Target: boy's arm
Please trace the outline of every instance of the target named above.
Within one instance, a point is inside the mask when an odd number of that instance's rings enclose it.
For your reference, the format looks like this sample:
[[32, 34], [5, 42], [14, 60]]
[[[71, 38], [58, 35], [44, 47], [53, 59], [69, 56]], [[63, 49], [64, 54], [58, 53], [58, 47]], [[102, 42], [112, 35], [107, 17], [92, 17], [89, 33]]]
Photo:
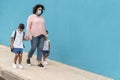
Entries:
[[12, 36], [10, 39], [10, 47], [13, 48], [14, 46], [13, 47], [14, 42], [14, 38]]
[[14, 48], [13, 43], [14, 45], [14, 38], [16, 34], [16, 31], [13, 31], [10, 38], [10, 47], [13, 48]]

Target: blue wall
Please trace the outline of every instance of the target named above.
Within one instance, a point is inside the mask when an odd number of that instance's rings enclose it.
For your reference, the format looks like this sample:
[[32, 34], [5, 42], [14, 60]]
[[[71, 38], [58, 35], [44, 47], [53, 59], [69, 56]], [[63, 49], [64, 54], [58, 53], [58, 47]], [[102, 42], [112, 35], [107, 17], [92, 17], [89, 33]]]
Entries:
[[[22, 22], [26, 25], [26, 21], [28, 16], [33, 13], [32, 12], [32, 8], [36, 3], [40, 3], [44, 4], [46, 9], [44, 14], [46, 21], [46, 26], [49, 31], [49, 36], [51, 40], [51, 55], [49, 58], [63, 63], [83, 69], [105, 76], [113, 78], [116, 80], [120, 80], [120, 1], [118, 0], [50, 0], [52, 1], [46, 0], [16, 0], [10, 0], [4, 1], [6, 0], [1, 0], [0, 3], [0, 38], [0, 44], [3, 44], [9, 46], [9, 39], [12, 31], [17, 28], [18, 24]], [[28, 51], [30, 47], [30, 42], [25, 42], [26, 47], [24, 51]]]

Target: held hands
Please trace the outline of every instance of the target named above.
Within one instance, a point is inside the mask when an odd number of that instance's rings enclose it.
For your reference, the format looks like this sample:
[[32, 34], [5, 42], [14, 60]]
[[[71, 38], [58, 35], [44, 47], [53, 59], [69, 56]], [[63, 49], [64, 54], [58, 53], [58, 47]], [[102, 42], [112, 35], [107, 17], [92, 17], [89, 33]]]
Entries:
[[29, 40], [29, 36], [26, 35], [24, 38], [24, 40]]
[[32, 38], [32, 36], [27, 36], [27, 34], [24, 38], [24, 40], [31, 40]]

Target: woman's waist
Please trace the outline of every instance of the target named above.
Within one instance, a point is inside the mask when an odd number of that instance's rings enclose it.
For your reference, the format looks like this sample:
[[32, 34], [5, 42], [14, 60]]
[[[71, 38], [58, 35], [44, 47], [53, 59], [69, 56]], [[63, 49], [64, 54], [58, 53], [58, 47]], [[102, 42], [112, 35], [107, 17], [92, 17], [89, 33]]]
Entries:
[[35, 36], [34, 37], [42, 35], [46, 35], [46, 33], [44, 32], [32, 32], [31, 30], [31, 36]]

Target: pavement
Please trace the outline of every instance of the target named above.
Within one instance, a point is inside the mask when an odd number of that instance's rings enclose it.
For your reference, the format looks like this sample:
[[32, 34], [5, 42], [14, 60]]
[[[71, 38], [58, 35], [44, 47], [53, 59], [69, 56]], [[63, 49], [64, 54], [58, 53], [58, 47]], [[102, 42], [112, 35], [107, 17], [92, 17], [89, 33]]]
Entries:
[[26, 63], [27, 54], [25, 51], [23, 54], [23, 59], [22, 64], [24, 67], [24, 69], [18, 69], [20, 68], [14, 69], [12, 68], [14, 53], [12, 53], [10, 52], [10, 48], [6, 46], [2, 45], [0, 45], [0, 76], [6, 80], [114, 80], [107, 77], [90, 72], [74, 67], [58, 62], [51, 60], [47, 60], [49, 64], [45, 66], [47, 68], [43, 69], [37, 66], [36, 56], [34, 55], [31, 60], [32, 64], [32, 66], [28, 66]]

